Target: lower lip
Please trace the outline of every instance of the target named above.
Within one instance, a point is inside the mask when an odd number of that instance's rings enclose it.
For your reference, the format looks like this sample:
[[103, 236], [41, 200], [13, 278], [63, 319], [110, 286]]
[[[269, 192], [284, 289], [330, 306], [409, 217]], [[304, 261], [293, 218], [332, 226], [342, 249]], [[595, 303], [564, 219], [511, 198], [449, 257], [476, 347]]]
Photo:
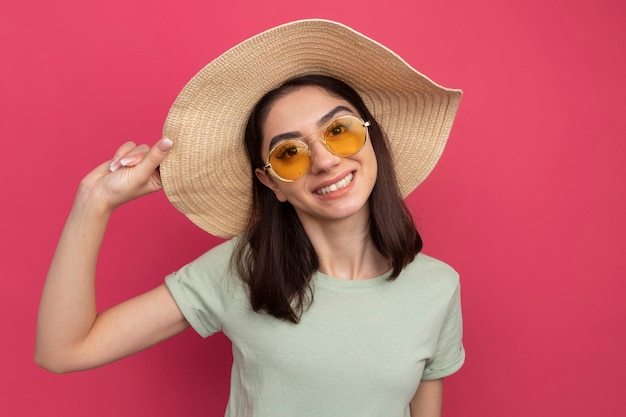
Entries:
[[355, 172], [352, 172], [353, 177], [351, 182], [345, 187], [341, 188], [336, 191], [323, 195], [318, 194], [314, 193], [316, 197], [317, 197], [324, 200], [328, 200], [342, 197], [346, 194], [349, 193], [353, 186], [356, 180], [356, 176]]

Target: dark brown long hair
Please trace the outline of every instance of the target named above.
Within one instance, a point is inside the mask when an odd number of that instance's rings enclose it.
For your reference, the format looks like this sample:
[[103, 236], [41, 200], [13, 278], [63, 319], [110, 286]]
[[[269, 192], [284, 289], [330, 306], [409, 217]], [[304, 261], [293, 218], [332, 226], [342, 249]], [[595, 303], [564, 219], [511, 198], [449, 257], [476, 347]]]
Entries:
[[308, 75], [290, 80], [278, 88], [269, 92], [257, 103], [248, 120], [245, 135], [245, 146], [251, 169], [253, 202], [247, 229], [242, 235], [231, 259], [232, 266], [248, 287], [251, 305], [254, 311], [264, 311], [278, 318], [297, 323], [303, 313], [313, 301], [313, 293], [310, 283], [312, 275], [319, 268], [319, 261], [312, 245], [292, 205], [288, 202], [280, 203], [272, 191], [257, 179], [254, 171], [264, 165], [261, 155], [263, 136], [263, 125], [274, 101], [293, 91], [306, 86], [317, 86], [347, 101], [356, 108], [362, 119], [370, 122], [369, 133], [378, 165], [378, 175], [369, 199], [370, 211], [369, 230], [374, 243], [379, 252], [392, 261], [392, 272], [389, 279], [395, 279], [406, 265], [411, 262], [422, 247], [422, 241], [399, 191], [391, 158], [383, 131], [366, 107], [358, 93], [346, 83], [328, 76]]

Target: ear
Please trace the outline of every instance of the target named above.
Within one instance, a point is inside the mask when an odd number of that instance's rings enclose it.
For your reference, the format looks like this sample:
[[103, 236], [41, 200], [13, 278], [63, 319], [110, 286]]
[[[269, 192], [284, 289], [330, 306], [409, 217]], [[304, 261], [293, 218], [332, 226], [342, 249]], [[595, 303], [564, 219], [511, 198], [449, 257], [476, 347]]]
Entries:
[[279, 189], [274, 179], [271, 174], [267, 171], [258, 167], [255, 171], [257, 178], [267, 187], [271, 189], [274, 193], [277, 199], [281, 202], [286, 202], [287, 199], [283, 192]]

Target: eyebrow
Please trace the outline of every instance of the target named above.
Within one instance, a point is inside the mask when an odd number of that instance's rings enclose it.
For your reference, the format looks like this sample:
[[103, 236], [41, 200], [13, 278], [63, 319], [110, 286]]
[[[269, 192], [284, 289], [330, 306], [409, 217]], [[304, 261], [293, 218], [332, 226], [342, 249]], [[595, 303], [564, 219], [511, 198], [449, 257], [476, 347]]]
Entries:
[[[354, 113], [351, 109], [343, 105], [339, 105], [331, 110], [320, 118], [316, 123], [318, 127], [321, 127], [332, 119], [337, 113], [344, 112]], [[269, 149], [271, 149], [279, 142], [285, 140], [292, 139], [296, 139], [303, 138], [309, 135], [304, 135], [297, 131], [292, 132], [287, 132], [279, 134], [273, 137], [272, 138], [269, 143]]]

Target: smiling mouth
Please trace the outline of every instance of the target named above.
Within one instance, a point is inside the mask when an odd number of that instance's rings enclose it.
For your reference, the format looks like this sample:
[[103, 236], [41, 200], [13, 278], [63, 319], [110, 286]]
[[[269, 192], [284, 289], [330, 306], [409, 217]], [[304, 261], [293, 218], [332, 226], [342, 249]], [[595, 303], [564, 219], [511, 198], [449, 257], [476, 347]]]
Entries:
[[328, 185], [330, 186], [323, 187], [315, 191], [316, 194], [321, 195], [326, 195], [330, 193], [338, 190], [347, 186], [352, 182], [353, 178], [353, 174], [349, 173], [346, 177], [334, 184]]

